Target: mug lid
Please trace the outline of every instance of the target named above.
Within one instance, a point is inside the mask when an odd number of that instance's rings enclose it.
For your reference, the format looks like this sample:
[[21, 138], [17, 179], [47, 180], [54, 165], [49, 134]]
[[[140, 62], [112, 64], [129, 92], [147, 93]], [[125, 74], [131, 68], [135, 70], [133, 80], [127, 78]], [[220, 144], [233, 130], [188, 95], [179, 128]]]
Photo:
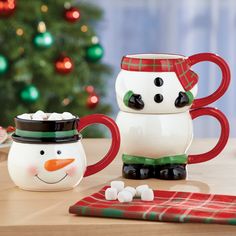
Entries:
[[30, 120], [24, 119], [17, 117], [14, 118], [16, 129], [12, 136], [13, 140], [17, 142], [28, 143], [64, 143], [75, 142], [82, 138], [77, 129], [79, 119], [80, 118], [76, 117], [72, 119], [64, 120]]

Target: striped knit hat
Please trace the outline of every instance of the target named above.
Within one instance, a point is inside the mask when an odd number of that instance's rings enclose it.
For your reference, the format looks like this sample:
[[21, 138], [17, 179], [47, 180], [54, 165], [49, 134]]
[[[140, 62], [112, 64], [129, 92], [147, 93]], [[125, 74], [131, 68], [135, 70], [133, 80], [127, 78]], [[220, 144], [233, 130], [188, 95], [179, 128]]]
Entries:
[[136, 55], [137, 57], [127, 56], [122, 57], [121, 68], [124, 70], [132, 71], [153, 72], [175, 72], [181, 84], [185, 90], [186, 91], [187, 91], [194, 87], [194, 86], [198, 81], [198, 75], [191, 70], [190, 69], [190, 64], [188, 63], [188, 59], [183, 58], [169, 59], [162, 59], [144, 58], [140, 58], [143, 56], [138, 57], [139, 55]]

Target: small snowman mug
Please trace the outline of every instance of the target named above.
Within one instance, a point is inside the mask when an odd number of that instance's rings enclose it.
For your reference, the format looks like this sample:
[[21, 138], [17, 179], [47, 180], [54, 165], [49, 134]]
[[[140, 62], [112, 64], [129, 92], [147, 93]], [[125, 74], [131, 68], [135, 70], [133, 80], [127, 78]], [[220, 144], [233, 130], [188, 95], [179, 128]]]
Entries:
[[[71, 189], [79, 184], [83, 177], [91, 175], [100, 171], [110, 164], [117, 154], [119, 150], [120, 142], [120, 136], [118, 128], [114, 121], [110, 118], [101, 114], [92, 114], [79, 119], [77, 117], [67, 120], [30, 120], [15, 118], [16, 130], [12, 136], [13, 141], [8, 158], [8, 169], [11, 178], [16, 185], [22, 189], [33, 191], [59, 191]], [[100, 161], [93, 165], [87, 166], [86, 156], [81, 141], [81, 136], [79, 132], [89, 125], [98, 123], [108, 127], [111, 133], [112, 139], [111, 147], [106, 155]]]

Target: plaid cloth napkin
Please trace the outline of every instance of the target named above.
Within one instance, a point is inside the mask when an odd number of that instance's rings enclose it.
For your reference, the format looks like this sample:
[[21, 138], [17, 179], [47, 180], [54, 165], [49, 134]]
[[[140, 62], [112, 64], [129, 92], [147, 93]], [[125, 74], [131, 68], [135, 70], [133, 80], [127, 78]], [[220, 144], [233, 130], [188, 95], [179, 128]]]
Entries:
[[98, 192], [84, 198], [68, 209], [70, 213], [82, 216], [94, 216], [116, 218], [136, 219], [156, 221], [190, 223], [208, 223], [229, 224], [236, 225], [236, 196], [218, 195], [187, 192], [168, 191], [154, 190], [155, 199], [151, 202], [146, 202], [136, 199], [129, 203], [121, 203], [116, 200], [114, 201], [109, 201], [105, 200], [105, 189], [109, 187], [107, 185]]

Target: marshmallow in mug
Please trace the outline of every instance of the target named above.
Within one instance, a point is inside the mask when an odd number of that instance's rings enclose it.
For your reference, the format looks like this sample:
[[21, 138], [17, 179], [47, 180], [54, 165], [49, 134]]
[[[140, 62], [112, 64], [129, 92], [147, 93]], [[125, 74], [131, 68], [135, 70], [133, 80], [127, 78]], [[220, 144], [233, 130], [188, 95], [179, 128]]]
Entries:
[[40, 110], [39, 110], [32, 115], [32, 120], [42, 120], [47, 119], [47, 114], [44, 112]]
[[17, 116], [17, 117], [21, 119], [32, 120], [63, 120], [72, 119], [76, 117], [69, 112], [57, 113], [56, 112], [50, 113], [46, 113], [40, 110], [38, 110], [38, 111], [32, 114], [25, 113]]
[[61, 115], [61, 114], [54, 112], [53, 113], [52, 112], [48, 118], [48, 120], [63, 120], [62, 116]]
[[30, 120], [32, 119], [31, 115], [26, 113], [16, 116], [21, 119]]

